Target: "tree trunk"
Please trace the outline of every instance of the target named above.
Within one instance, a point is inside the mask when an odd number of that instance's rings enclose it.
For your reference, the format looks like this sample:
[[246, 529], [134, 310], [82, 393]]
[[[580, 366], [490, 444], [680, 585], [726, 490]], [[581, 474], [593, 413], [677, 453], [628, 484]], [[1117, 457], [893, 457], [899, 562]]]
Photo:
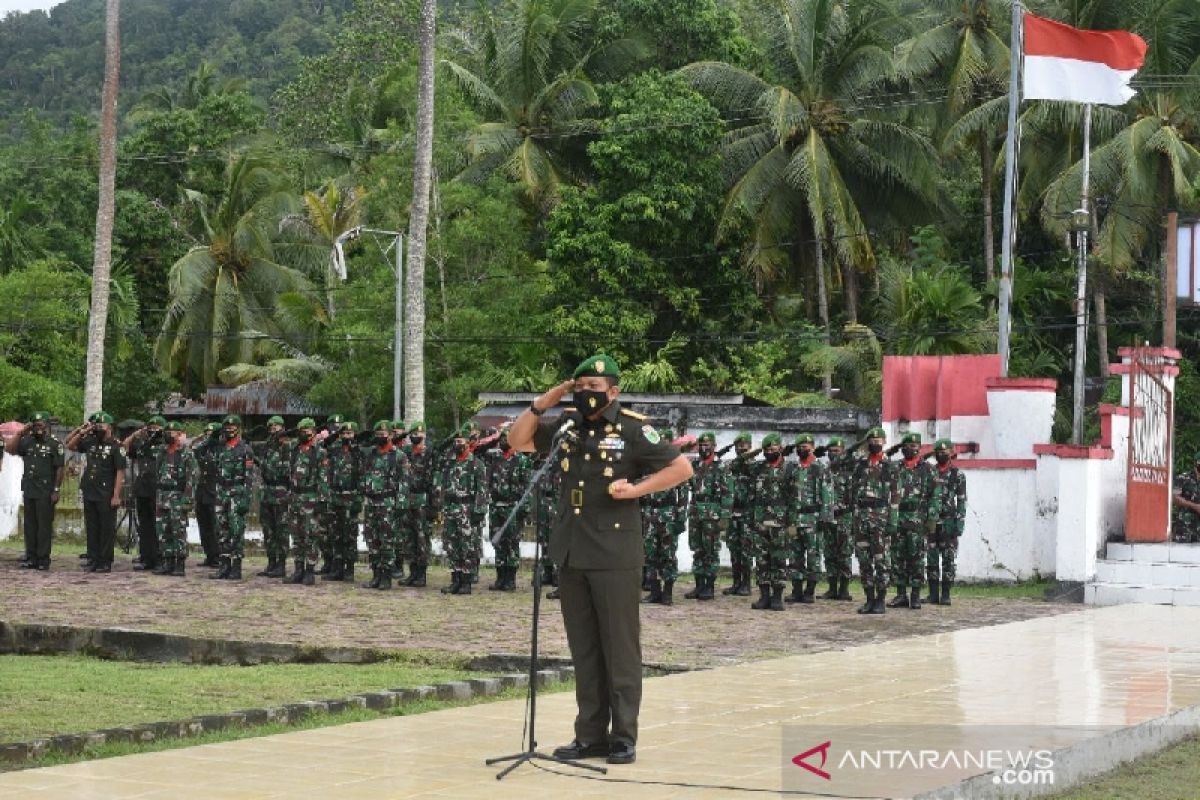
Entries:
[[1093, 297], [1096, 320], [1096, 326], [1099, 374], [1101, 378], [1107, 379], [1109, 371], [1106, 300], [1106, 291], [1102, 280], [1096, 280], [1093, 284]]
[[435, 79], [434, 67], [436, 16], [436, 0], [422, 0], [421, 11], [418, 79], [416, 142], [413, 175], [413, 191], [409, 224], [409, 243], [406, 278], [405, 357], [405, 409], [409, 419], [425, 419], [424, 347], [425, 341], [425, 259], [430, 197]]
[[990, 286], [995, 276], [995, 264], [993, 204], [993, 186], [994, 154], [992, 150], [990, 131], [986, 126], [980, 135], [979, 149], [981, 172], [981, 188], [983, 216], [983, 253], [985, 265], [985, 283]]
[[84, 403], [84, 418], [102, 408], [106, 330], [111, 274], [112, 240], [115, 215], [116, 128], [117, 100], [120, 62], [119, 0], [106, 0], [105, 67], [100, 120], [99, 155], [99, 190], [94, 245], [92, 285], [85, 372]]
[[[823, 249], [823, 242], [818, 238], [815, 245], [815, 252], [816, 258], [815, 273], [817, 288], [817, 298], [819, 319], [823, 330], [823, 340], [826, 346], [831, 345], [827, 289]], [[831, 373], [827, 370], [822, 376], [822, 391], [826, 398], [832, 397], [832, 388]]]
[[847, 324], [857, 324], [858, 287], [857, 280], [857, 271], [854, 265], [850, 263], [843, 263], [842, 268], [844, 304]]

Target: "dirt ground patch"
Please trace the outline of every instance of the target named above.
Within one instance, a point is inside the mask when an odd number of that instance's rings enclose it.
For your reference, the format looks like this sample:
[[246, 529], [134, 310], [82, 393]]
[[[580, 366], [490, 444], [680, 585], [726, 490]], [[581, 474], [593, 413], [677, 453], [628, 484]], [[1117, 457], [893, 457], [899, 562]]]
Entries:
[[[431, 570], [429, 588], [366, 591], [345, 583], [319, 583], [314, 587], [283, 585], [280, 581], [254, 577], [239, 582], [209, 581], [210, 570], [189, 566], [187, 578], [167, 578], [132, 571], [129, 557], [119, 556], [112, 575], [80, 573], [74, 555], [57, 556], [49, 573], [17, 569], [17, 550], [0, 551], [0, 619], [12, 622], [118, 627], [197, 636], [270, 642], [432, 650], [465, 655], [528, 652], [530, 599], [528, 568], [521, 571], [518, 593], [489, 592], [490, 572], [471, 597], [443, 596], [437, 589], [449, 581], [444, 570]], [[791, 606], [783, 613], [751, 611], [749, 598], [721, 597], [705, 604], [681, 599], [692, 584], [678, 583], [674, 607], [642, 606], [644, 659], [648, 662], [707, 667], [754, 659], [834, 649], [1064, 613], [1079, 607], [1033, 600], [986, 597], [957, 597], [950, 608], [927, 606], [922, 611], [891, 610], [884, 616], [865, 617], [853, 613], [859, 603], [821, 601], [811, 606]], [[540, 634], [541, 652], [549, 656], [567, 656], [566, 641], [556, 601], [544, 601]], [[265, 562], [251, 558], [244, 564], [244, 574], [253, 575]], [[861, 588], [851, 589], [861, 603]]]

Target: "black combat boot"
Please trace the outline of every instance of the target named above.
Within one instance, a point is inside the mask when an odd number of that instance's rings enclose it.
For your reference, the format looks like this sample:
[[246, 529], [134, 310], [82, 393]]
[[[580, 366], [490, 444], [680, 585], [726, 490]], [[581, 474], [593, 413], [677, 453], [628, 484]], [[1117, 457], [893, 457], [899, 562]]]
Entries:
[[828, 588], [826, 592], [819, 596], [819, 599], [832, 600], [836, 600], [838, 596], [838, 579], [831, 575], [828, 579]]
[[682, 596], [686, 599], [697, 599], [701, 591], [702, 585], [702, 577], [694, 575], [695, 584], [692, 590], [687, 592]]
[[947, 606], [951, 606], [951, 601], [950, 597], [951, 593], [951, 588], [953, 584], [952, 580], [947, 579], [941, 583], [940, 605]]
[[742, 566], [741, 582], [735, 588], [733, 594], [736, 596], [751, 596], [750, 582], [752, 578], [753, 571], [751, 566]]
[[390, 590], [392, 587], [392, 570], [388, 568], [379, 570], [380, 576], [379, 582], [376, 588], [380, 590]]
[[835, 599], [841, 601], [852, 601], [853, 598], [849, 591], [850, 579], [848, 576], [840, 578], [838, 584], [839, 588]]
[[391, 566], [390, 575], [391, 578], [397, 581], [403, 580], [405, 576], [403, 565], [403, 560], [400, 558], [396, 558], [394, 562]]
[[741, 569], [735, 564], [731, 567], [732, 581], [731, 586], [722, 589], [721, 593], [726, 596], [733, 595], [740, 584]]
[[272, 574], [275, 569], [276, 559], [272, 556], [268, 556], [268, 562], [265, 568], [257, 573], [256, 576], [263, 577], [278, 577]]
[[160, 559], [158, 566], [152, 570], [152, 574], [157, 575], [170, 575], [173, 569], [173, 559], [169, 557], [164, 557]]
[[911, 588], [910, 597], [909, 608], [913, 610], [918, 610], [922, 608], [921, 596], [921, 589], [917, 585]]
[[324, 577], [324, 581], [343, 581], [345, 578], [343, 562], [339, 559], [336, 559], [332, 565], [329, 574]]
[[805, 585], [800, 601], [803, 604], [815, 604], [815, 589], [818, 581], [815, 579], [807, 579]]
[[[641, 587], [642, 591], [649, 592], [651, 588], [651, 568], [643, 566], [642, 571], [642, 583]], [[545, 577], [542, 582], [546, 583], [550, 583]]]
[[286, 573], [286, 557], [280, 557], [276, 559], [274, 566], [269, 569], [266, 577], [273, 578], [283, 578]]
[[345, 582], [354, 583], [354, 576], [355, 566], [353, 562], [343, 564], [342, 580]]
[[803, 579], [791, 579], [792, 591], [785, 599], [786, 604], [802, 602], [804, 590], [803, 589]]
[[184, 577], [186, 573], [185, 564], [186, 566], [186, 557], [182, 556], [174, 558], [172, 571], [170, 573], [171, 576]]
[[440, 591], [444, 594], [458, 594], [462, 583], [462, 574], [456, 571], [451, 573], [452, 583], [448, 586], [442, 587]]
[[937, 579], [931, 579], [928, 581], [930, 590], [929, 595], [925, 598], [925, 602], [935, 605], [940, 604], [940, 581]]
[[315, 585], [316, 571], [315, 573], [316, 566], [305, 563], [302, 581], [302, 584], [306, 586], [311, 586]]
[[323, 557], [321, 565], [319, 571], [316, 573], [322, 576], [328, 575], [332, 567], [331, 560]]
[[411, 574], [409, 578], [405, 583], [408, 586], [419, 588], [427, 586], [427, 565], [418, 565], [414, 564], [411, 568]]
[[507, 567], [506, 582], [503, 591], [510, 592], [515, 592], [517, 589], [517, 583], [516, 583], [519, 567]]
[[715, 599], [714, 590], [715, 576], [706, 576], [701, 579], [703, 582], [700, 592], [697, 596], [697, 600], [706, 601]]
[[39, 559], [35, 568], [39, 571], [49, 571], [50, 567], [50, 558]]
[[232, 580], [242, 580], [242, 570], [241, 566], [242, 562], [242, 558], [231, 558], [230, 569], [225, 579]]
[[372, 566], [372, 579], [368, 582], [360, 586], [361, 589], [377, 589], [381, 578], [381, 574], [379, 568], [376, 566]]
[[641, 601], [650, 605], [652, 603], [660, 603], [662, 598], [662, 585], [660, 581], [657, 577], [650, 578], [650, 587], [648, 590], [649, 594]]
[[888, 608], [900, 608], [909, 606], [909, 600], [907, 592], [904, 587], [897, 587], [897, 593], [893, 600], [886, 604]]
[[[546, 586], [552, 586], [557, 587], [558, 584], [556, 571], [554, 566], [552, 563], [548, 563], [543, 566], [542, 584]], [[644, 585], [643, 590], [648, 591]]]
[[292, 576], [283, 578], [284, 583], [296, 585], [303, 583], [306, 569], [304, 560], [294, 560], [294, 571]]
[[473, 576], [469, 574], [463, 574], [458, 590], [455, 594], [462, 595], [468, 595], [472, 594]]
[[505, 568], [497, 566], [496, 568], [496, 579], [488, 588], [489, 591], [500, 591], [504, 589], [506, 580], [505, 575]]
[[784, 587], [781, 585], [772, 587], [772, 593], [770, 603], [770, 610], [775, 611], [783, 611], [785, 607], [784, 606], [783, 595]]
[[866, 598], [864, 603], [857, 611], [858, 614], [866, 614], [873, 613], [872, 609], [874, 608], [875, 602], [875, 593], [873, 588], [869, 587], [864, 587], [865, 597]]
[[771, 588], [770, 584], [759, 583], [758, 586], [760, 593], [759, 599], [755, 601], [751, 604], [751, 608], [755, 610], [766, 610], [770, 608], [771, 604]]
[[662, 585], [662, 589], [660, 598], [658, 602], [663, 605], [668, 606], [673, 606], [673, 592], [674, 580], [665, 580]]
[[212, 575], [209, 576], [210, 579], [227, 579], [231, 568], [231, 558], [226, 556], [220, 556], [220, 565], [218, 571]]
[[881, 589], [876, 595], [873, 603], [868, 613], [878, 615], [886, 613], [885, 603], [886, 591]]

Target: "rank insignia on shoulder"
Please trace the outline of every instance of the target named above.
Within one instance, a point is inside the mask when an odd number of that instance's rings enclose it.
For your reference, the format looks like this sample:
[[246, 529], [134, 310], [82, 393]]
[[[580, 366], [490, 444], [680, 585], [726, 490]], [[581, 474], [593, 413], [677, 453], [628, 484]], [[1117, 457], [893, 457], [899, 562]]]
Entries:
[[643, 420], [643, 421], [647, 419], [646, 415], [641, 414], [630, 410], [625, 408], [622, 408], [620, 413], [638, 420]]
[[659, 433], [650, 425], [644, 425], [642, 431], [646, 439], [652, 444], [658, 444], [661, 440]]

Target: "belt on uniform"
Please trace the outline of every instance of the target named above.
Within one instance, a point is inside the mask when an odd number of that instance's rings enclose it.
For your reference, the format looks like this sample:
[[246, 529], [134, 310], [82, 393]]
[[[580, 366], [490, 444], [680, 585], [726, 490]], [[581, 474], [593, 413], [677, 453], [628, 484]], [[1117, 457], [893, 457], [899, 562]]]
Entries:
[[264, 481], [264, 486], [275, 488], [287, 488], [287, 481]]
[[899, 504], [899, 511], [916, 511], [922, 509], [922, 504], [919, 502], [908, 502]]
[[884, 508], [887, 504], [887, 500], [883, 498], [866, 498], [858, 500], [857, 505], [860, 508]]
[[799, 510], [800, 513], [815, 513], [821, 510], [821, 505], [807, 505], [805, 506], [801, 506]]
[[447, 502], [464, 503], [471, 502], [475, 499], [473, 495], [454, 495], [445, 497], [444, 500]]

